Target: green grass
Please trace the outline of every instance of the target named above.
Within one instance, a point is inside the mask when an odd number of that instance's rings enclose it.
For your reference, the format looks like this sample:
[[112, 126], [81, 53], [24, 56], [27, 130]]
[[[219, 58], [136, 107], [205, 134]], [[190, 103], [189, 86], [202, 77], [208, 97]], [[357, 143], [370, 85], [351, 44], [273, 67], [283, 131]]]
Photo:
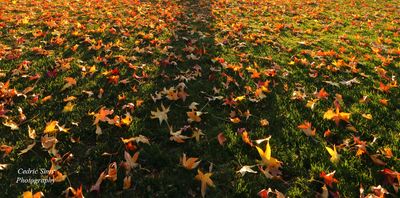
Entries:
[[[385, 168], [399, 172], [400, 134], [400, 101], [397, 83], [400, 65], [399, 6], [398, 1], [343, 1], [289, 1], [213, 0], [190, 1], [77, 1], [8, 1], [0, 3], [0, 54], [0, 95], [0, 103], [8, 110], [0, 121], [13, 120], [19, 127], [19, 131], [0, 124], [0, 145], [10, 145], [14, 150], [0, 158], [0, 164], [8, 164], [7, 168], [0, 170], [0, 195], [19, 196], [26, 191], [43, 192], [46, 197], [58, 197], [69, 187], [77, 188], [81, 185], [85, 196], [188, 197], [201, 197], [200, 182], [195, 180], [197, 169], [211, 173], [216, 188], [208, 187], [206, 197], [255, 197], [260, 190], [269, 188], [280, 191], [289, 197], [312, 197], [321, 192], [325, 182], [320, 176], [321, 172], [329, 173], [335, 171], [335, 178], [340, 181], [327, 189], [332, 193], [338, 192], [342, 197], [358, 197], [361, 184], [365, 189], [365, 194], [372, 193], [371, 187], [381, 185], [390, 192], [389, 197], [397, 195], [392, 185], [384, 182], [384, 175], [379, 172]], [[273, 157], [282, 162], [280, 179], [267, 178], [255, 166], [256, 174], [248, 173], [243, 177], [237, 172], [244, 165], [258, 165], [260, 157], [256, 149], [243, 141], [240, 131], [247, 130], [251, 141], [271, 136], [270, 143]], [[18, 169], [49, 169], [54, 159], [61, 160], [59, 171], [67, 176], [65, 180], [51, 184], [17, 184]], [[132, 123], [120, 127], [106, 122], [99, 122], [103, 134], [97, 135], [92, 112], [97, 113], [102, 107], [115, 110], [110, 119], [117, 115], [123, 118], [128, 110], [132, 116]], [[127, 151], [132, 155], [139, 150], [138, 166], [127, 174], [122, 164], [127, 147], [120, 139], [145, 135], [151, 144], [137, 143], [135, 151]], [[41, 144], [46, 124], [54, 119], [69, 129], [69, 133], [58, 132], [50, 135], [59, 139], [56, 145], [59, 155], [50, 154]], [[341, 112], [352, 113], [349, 122], [341, 121], [337, 126], [333, 120], [324, 119], [324, 112], [335, 107], [336, 94], [342, 95]], [[184, 82], [186, 86], [185, 90], [189, 95], [186, 99], [170, 100], [164, 96], [154, 102], [151, 96]], [[114, 161], [118, 166], [118, 179], [114, 182], [106, 179], [102, 182], [99, 194], [90, 191], [100, 174]], [[206, 134], [197, 141], [192, 137], [181, 144], [170, 140], [169, 125], [175, 130], [189, 128], [181, 134], [190, 136], [196, 128]], [[151, 112], [162, 105], [169, 106], [168, 123], [159, 124], [158, 119], [151, 119]], [[183, 153], [202, 161], [194, 170], [185, 170], [179, 162]], [[189, 122], [187, 113], [192, 102], [198, 103], [198, 111], [206, 112], [201, 117], [201, 122]], [[307, 102], [316, 98], [315, 93], [323, 88], [329, 95], [327, 99], [320, 99], [313, 109], [306, 107]], [[316, 130], [316, 136], [306, 136], [298, 126], [308, 120]], [[329, 154], [325, 148], [336, 145], [341, 157], [337, 164], [331, 163]], [[255, 101], [257, 88], [268, 79], [270, 92], [264, 92], [265, 98]], [[354, 137], [366, 142], [366, 153], [356, 157], [357, 148]], [[62, 112], [66, 104], [63, 100], [70, 96], [76, 96], [72, 112]], [[21, 93], [29, 86], [33, 90], [22, 96], [8, 97], [6, 93], [14, 89]], [[62, 91], [66, 77], [73, 77], [78, 84]], [[122, 189], [125, 175], [132, 176], [132, 184], [129, 189]], [[40, 55], [31, 49], [39, 46], [48, 51], [50, 55]], [[223, 103], [244, 95], [244, 100], [228, 106]], [[299, 90], [306, 95], [304, 100], [293, 99], [293, 94]], [[369, 157], [376, 154], [386, 165], [377, 165]], [[355, 78], [361, 83], [349, 86], [339, 83]], [[28, 135], [28, 126], [36, 130], [37, 137], [33, 140]], [[222, 132], [227, 140], [224, 145], [219, 145], [217, 136]], [[388, 93], [380, 89], [380, 83], [392, 85]], [[34, 141], [35, 146], [25, 154], [18, 154]], [[394, 155], [390, 158], [385, 157], [383, 148], [389, 148]], [[18, 107], [22, 108], [27, 120], [19, 119]], [[251, 68], [261, 73], [259, 78], [252, 78]], [[136, 104], [132, 111], [122, 108], [129, 103]], [[60, 44], [54, 44], [57, 34], [65, 40]], [[268, 119], [269, 126], [260, 126], [261, 119]], [[252, 113], [248, 119], [240, 113], [248, 110]], [[242, 120], [236, 124], [229, 120], [237, 116]], [[34, 37], [36, 30], [40, 30], [46, 35]], [[372, 120], [365, 119], [361, 114], [372, 114]], [[24, 60], [32, 62], [25, 67], [19, 67]], [[36, 81], [28, 78], [37, 74], [41, 75]], [[388, 99], [388, 105], [381, 104], [380, 99]], [[186, 57], [192, 53], [196, 55], [197, 60]], [[195, 65], [201, 66], [200, 75], [196, 72]], [[48, 175], [28, 175], [37, 179]], [[115, 84], [110, 80], [111, 76], [118, 77]], [[324, 132], [329, 129], [332, 135], [325, 137]], [[42, 99], [50, 95], [51, 99], [42, 103]], [[47, 74], [53, 70], [57, 71], [53, 77]], [[88, 72], [93, 65], [97, 71]], [[367, 95], [367, 102], [359, 101]], [[9, 88], [3, 88], [8, 80]], [[233, 79], [227, 87], [228, 78]], [[335, 64], [342, 60], [344, 65]], [[77, 50], [70, 48], [77, 44]], [[268, 75], [272, 70], [276, 75]], [[266, 148], [264, 142], [259, 147]]]

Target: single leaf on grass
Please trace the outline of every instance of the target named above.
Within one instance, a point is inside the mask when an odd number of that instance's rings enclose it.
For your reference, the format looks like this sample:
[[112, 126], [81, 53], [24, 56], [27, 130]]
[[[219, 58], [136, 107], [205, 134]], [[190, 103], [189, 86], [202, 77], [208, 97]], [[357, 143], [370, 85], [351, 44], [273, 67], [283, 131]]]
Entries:
[[106, 176], [106, 172], [104, 171], [102, 171], [95, 184], [91, 187], [90, 191], [95, 191], [99, 192], [100, 190], [101, 183], [103, 182]]
[[34, 195], [32, 191], [26, 191], [22, 194], [22, 198], [39, 198], [44, 197], [44, 194], [41, 192], [36, 192]]
[[156, 110], [157, 111], [151, 111], [151, 119], [159, 119], [159, 125], [160, 123], [160, 126], [163, 121], [168, 122], [168, 117], [167, 113], [169, 112], [169, 107], [165, 108], [163, 104], [161, 104], [161, 107], [162, 111], [160, 111], [158, 107]]
[[325, 184], [321, 189], [322, 189], [322, 193], [320, 195], [319, 193], [319, 198], [329, 198], [329, 192]]
[[314, 109], [316, 104], [319, 100], [320, 99], [314, 99], [312, 100], [308, 100], [306, 106], [307, 107], [313, 110]]
[[267, 167], [266, 170], [261, 170], [267, 173], [272, 175], [274, 177], [278, 176], [281, 173], [279, 169], [281, 166], [282, 162], [271, 156], [271, 149], [270, 144], [268, 139], [265, 150], [264, 152], [260, 147], [256, 146], [256, 148], [262, 160], [262, 165]]
[[7, 169], [10, 164], [0, 164], [0, 171], [3, 170]]
[[383, 153], [385, 156], [385, 157], [389, 159], [393, 157], [393, 154], [391, 149], [387, 147], [383, 149]]
[[327, 99], [329, 95], [324, 89], [323, 87], [320, 91], [315, 93], [315, 96], [319, 99]]
[[72, 85], [76, 85], [77, 83], [75, 79], [71, 77], [67, 77], [63, 79], [65, 80], [64, 81], [67, 83], [62, 87], [61, 91], [63, 91], [68, 88], [74, 86]]
[[214, 183], [213, 182], [210, 177], [212, 176], [212, 173], [204, 173], [198, 169], [198, 173], [195, 177], [195, 179], [201, 181], [201, 194], [203, 198], [205, 197], [206, 191], [207, 186], [215, 187]]
[[369, 120], [373, 120], [371, 119], [373, 118], [371, 114], [362, 114], [362, 117]]
[[46, 135], [45, 135], [41, 137], [41, 141], [42, 147], [48, 151], [48, 152], [54, 154], [52, 155], [56, 155], [58, 151], [56, 150], [55, 146], [58, 142], [58, 140], [54, 137], [50, 136], [50, 138], [47, 133]]
[[139, 142], [146, 144], [150, 144], [149, 139], [146, 137], [142, 135], [138, 135], [140, 136], [132, 137], [127, 139], [121, 138], [122, 142], [125, 144], [130, 143], [128, 142], [132, 142], [141, 143]]
[[340, 158], [340, 153], [339, 155], [336, 149], [336, 147], [334, 144], [333, 149], [329, 148], [330, 147], [325, 147], [328, 152], [330, 155], [331, 156], [330, 160], [332, 163], [336, 163], [335, 164], [339, 162]]
[[64, 102], [68, 102], [78, 99], [74, 96], [70, 96], [68, 97], [63, 99]]
[[367, 198], [371, 197], [376, 198], [374, 197], [382, 198], [386, 197], [385, 194], [389, 194], [389, 192], [384, 188], [380, 185], [378, 186], [372, 186], [371, 188], [371, 192], [372, 190], [373, 194], [369, 194], [366, 196]]
[[180, 158], [180, 162], [183, 167], [188, 170], [191, 170], [197, 167], [201, 161], [200, 159], [198, 162], [198, 158], [195, 158], [191, 157], [187, 158], [185, 153], [182, 154], [184, 155]]
[[130, 125], [132, 121], [132, 117], [128, 111], [125, 115], [125, 118], [121, 119], [121, 124], [124, 125], [129, 126]]
[[385, 166], [386, 164], [387, 163], [383, 161], [378, 158], [380, 155], [378, 154], [372, 154], [374, 155], [370, 155], [370, 157], [374, 164], [381, 166]]
[[342, 120], [346, 122], [349, 122], [350, 117], [351, 113], [339, 112], [339, 108], [337, 106], [335, 112], [331, 109], [327, 110], [324, 114], [323, 118], [326, 119], [330, 120], [334, 120], [337, 125], [339, 125], [340, 120]]
[[221, 132], [221, 133], [218, 134], [217, 138], [220, 145], [223, 146], [226, 140], [227, 140], [224, 135], [225, 134]]
[[45, 133], [54, 133], [58, 131], [58, 129], [56, 127], [58, 123], [58, 121], [51, 121], [47, 123], [46, 122], [46, 126], [44, 132]]
[[273, 192], [271, 188], [267, 188], [269, 189], [264, 189], [260, 190], [257, 194], [260, 198], [268, 198], [268, 194], [272, 192]]
[[335, 178], [334, 177], [335, 171], [332, 172], [327, 174], [323, 171], [320, 173], [320, 177], [324, 179], [324, 183], [330, 187], [332, 188], [333, 187], [332, 184], [334, 183], [338, 183], [338, 180]]
[[73, 109], [75, 105], [76, 104], [71, 103], [73, 102], [68, 102], [66, 105], [65, 107], [64, 105], [63, 112], [71, 112]]
[[126, 170], [127, 175], [132, 169], [137, 167], [139, 164], [137, 162], [139, 156], [139, 152], [136, 152], [132, 157], [126, 150], [124, 153], [124, 157], [126, 161], [122, 163], [124, 167]]
[[202, 115], [202, 112], [191, 110], [193, 111], [187, 112], [188, 120], [189, 124], [190, 123], [194, 121], [195, 122], [200, 122], [201, 120], [200, 115]]
[[124, 180], [123, 181], [123, 190], [129, 189], [131, 186], [131, 176], [125, 176]]
[[75, 190], [72, 186], [71, 188], [71, 186], [66, 189], [62, 194], [65, 194], [66, 197], [71, 198], [84, 198], [82, 190], [82, 185], [80, 185], [80, 187]]
[[250, 139], [247, 131], [243, 131], [241, 134], [243, 142], [244, 142], [249, 145], [252, 146], [253, 146], [253, 144]]
[[[386, 168], [378, 172], [382, 173], [385, 177], [385, 183], [389, 184], [390, 186], [391, 184], [394, 189], [397, 194], [399, 192], [400, 184], [400, 173], [396, 171], [391, 170], [391, 169]], [[397, 179], [397, 183], [396, 181]]]
[[169, 132], [171, 136], [170, 135], [170, 140], [173, 141], [177, 142], [178, 143], [184, 143], [185, 141], [183, 140], [191, 138], [187, 136], [180, 134], [182, 133], [182, 129], [179, 130], [174, 132], [172, 126], [169, 127], [170, 132]]
[[37, 132], [33, 129], [28, 125], [28, 134], [29, 138], [33, 139], [33, 140], [37, 137], [36, 133]]
[[0, 146], [0, 151], [4, 152], [3, 158], [4, 157], [8, 155], [12, 152], [13, 148], [12, 146], [4, 145], [4, 144]]
[[57, 171], [53, 171], [52, 175], [51, 175], [53, 180], [55, 181], [53, 182], [63, 182], [66, 178], [67, 176], [61, 173], [60, 171], [56, 170]]
[[17, 123], [11, 120], [7, 120], [3, 122], [3, 125], [9, 127], [10, 127], [11, 130], [19, 130], [19, 127]]
[[106, 173], [105, 178], [111, 181], [115, 182], [117, 179], [117, 164], [118, 163], [114, 162], [110, 164], [109, 165], [107, 171], [107, 175]]
[[269, 125], [269, 121], [266, 119], [260, 119], [260, 121], [259, 121], [261, 126], [264, 127], [265, 127]]
[[205, 135], [206, 134], [202, 133], [202, 130], [197, 128], [195, 128], [193, 129], [193, 133], [191, 137], [191, 138], [195, 138], [196, 140], [196, 142], [199, 142], [200, 141], [200, 137]]
[[93, 121], [93, 125], [95, 125], [99, 123], [99, 121], [106, 122], [111, 121], [109, 120], [111, 119], [106, 116], [110, 115], [114, 113], [114, 110], [109, 110], [104, 107], [102, 107], [99, 111], [98, 113], [93, 113], [95, 112], [89, 113], [89, 115], [93, 115], [95, 118], [94, 123]]
[[247, 173], [256, 173], [258, 172], [250, 168], [254, 167], [254, 165], [252, 166], [248, 166], [247, 165], [243, 166], [239, 171], [236, 172], [238, 173], [242, 174], [240, 175], [243, 176]]
[[241, 121], [242, 120], [238, 117], [234, 117], [236, 118], [230, 118], [230, 121], [233, 123], [240, 123]]
[[36, 142], [33, 142], [33, 143], [27, 146], [28, 147], [20, 151], [21, 152], [17, 155], [21, 155], [26, 153], [32, 149], [36, 144]]
[[313, 130], [311, 124], [312, 123], [305, 121], [303, 121], [305, 122], [297, 127], [302, 130], [307, 136], [315, 136], [316, 132], [316, 131], [315, 127]]

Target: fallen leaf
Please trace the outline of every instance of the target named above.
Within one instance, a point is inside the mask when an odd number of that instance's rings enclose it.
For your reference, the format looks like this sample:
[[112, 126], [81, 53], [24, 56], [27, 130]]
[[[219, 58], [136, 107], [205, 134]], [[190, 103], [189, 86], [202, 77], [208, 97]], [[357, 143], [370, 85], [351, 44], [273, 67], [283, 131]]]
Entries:
[[252, 166], [245, 166], [247, 165], [243, 166], [239, 171], [236, 171], [242, 175], [240, 176], [243, 176], [247, 173], [257, 173], [257, 171], [255, 171], [252, 169], [250, 168], [254, 167], [254, 165]]
[[374, 155], [370, 155], [370, 157], [374, 164], [381, 166], [385, 166], [386, 164], [386, 163], [378, 158], [379, 156], [379, 154], [372, 154]]
[[327, 147], [325, 147], [328, 152], [330, 155], [331, 156], [330, 161], [333, 163], [338, 163], [340, 159], [340, 154], [337, 153], [336, 147], [334, 144], [333, 149], [333, 151], [331, 148]]
[[7, 169], [10, 164], [0, 164], [0, 170], [4, 170]]
[[18, 155], [21, 155], [26, 153], [32, 149], [36, 144], [36, 142], [33, 142], [33, 143], [27, 146], [28, 147], [20, 151]]
[[336, 112], [335, 112], [331, 109], [325, 112], [323, 118], [326, 119], [330, 120], [334, 120], [337, 125], [339, 125], [340, 120], [342, 120], [346, 122], [349, 122], [350, 116], [351, 115], [350, 113], [340, 112], [338, 107], [336, 107]]
[[111, 181], [115, 182], [117, 179], [117, 164], [118, 163], [114, 162], [110, 164], [109, 165], [107, 171], [107, 175], [106, 173], [105, 178], [110, 180]]
[[364, 119], [372, 120], [372, 115], [370, 114], [362, 114], [362, 117], [366, 118]]
[[32, 191], [26, 191], [22, 194], [22, 198], [39, 198], [44, 197], [44, 194], [41, 192], [36, 192], [34, 195]]
[[139, 152], [137, 152], [132, 156], [126, 151], [125, 150], [124, 155], [125, 162], [123, 162], [124, 167], [126, 170], [127, 175], [132, 169], [137, 167], [139, 164], [137, 162], [139, 156]]
[[131, 186], [131, 176], [125, 176], [124, 180], [123, 181], [123, 189], [125, 190], [130, 188]]
[[316, 132], [316, 131], [315, 127], [314, 129], [312, 129], [311, 124], [310, 122], [304, 121], [305, 122], [297, 127], [302, 130], [307, 136], [315, 136]]
[[28, 125], [28, 134], [29, 138], [33, 139], [33, 140], [37, 137], [36, 133], [37, 132], [33, 129]]
[[158, 117], [159, 121], [160, 126], [163, 121], [164, 121], [168, 123], [168, 117], [167, 113], [169, 112], [169, 107], [165, 108], [163, 104], [161, 104], [161, 107], [162, 111], [160, 111], [158, 107], [156, 110], [157, 111], [151, 111], [151, 119], [157, 119]]
[[11, 130], [19, 130], [19, 128], [18, 124], [11, 120], [7, 120], [3, 122], [3, 125], [9, 127], [10, 127]]
[[212, 176], [212, 173], [207, 173], [205, 174], [198, 169], [198, 173], [195, 177], [195, 179], [201, 181], [201, 194], [203, 198], [205, 197], [206, 191], [207, 186], [215, 187], [214, 183], [213, 182], [210, 177]]
[[70, 102], [69, 102], [65, 105], [67, 106], [64, 106], [63, 112], [71, 112], [73, 109], [75, 105], [76, 104], [74, 104]]
[[191, 157], [187, 158], [185, 153], [183, 153], [183, 155], [180, 159], [181, 164], [185, 169], [190, 170], [191, 170], [197, 167], [201, 161], [199, 160], [198, 162], [198, 158], [195, 158]]
[[223, 146], [226, 140], [227, 140], [224, 135], [225, 134], [221, 132], [221, 133], [218, 134], [217, 138], [220, 145]]
[[200, 116], [202, 113], [202, 112], [191, 110], [193, 111], [187, 112], [188, 120], [189, 124], [190, 123], [194, 121], [195, 122], [200, 122], [201, 120]]
[[58, 131], [58, 127], [57, 129], [56, 127], [58, 123], [58, 121], [51, 121], [47, 123], [46, 122], [46, 126], [44, 132], [45, 133], [54, 133]]
[[324, 179], [324, 183], [330, 187], [330, 188], [334, 187], [331, 185], [334, 183], [338, 183], [338, 180], [335, 178], [334, 177], [335, 171], [332, 172], [327, 174], [323, 171], [320, 173], [320, 177]]

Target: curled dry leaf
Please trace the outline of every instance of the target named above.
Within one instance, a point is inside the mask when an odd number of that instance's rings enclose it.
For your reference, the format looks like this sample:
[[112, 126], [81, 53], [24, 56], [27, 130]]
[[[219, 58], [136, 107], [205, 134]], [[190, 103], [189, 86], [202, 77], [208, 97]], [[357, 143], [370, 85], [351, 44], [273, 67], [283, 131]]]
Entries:
[[227, 140], [224, 135], [225, 134], [221, 132], [221, 133], [218, 134], [217, 138], [220, 145], [223, 146], [226, 140]]
[[32, 149], [36, 144], [36, 142], [33, 142], [33, 143], [27, 146], [28, 147], [20, 151], [18, 155], [21, 155], [26, 153]]
[[251, 168], [255, 166], [256, 165], [250, 166], [244, 165], [246, 166], [244, 166], [238, 171], [236, 172], [238, 173], [242, 174], [240, 175], [243, 176], [247, 173], [256, 173], [258, 172], [254, 170]]
[[117, 164], [118, 163], [114, 162], [110, 164], [109, 165], [107, 171], [107, 175], [106, 173], [105, 178], [111, 181], [115, 182], [117, 179]]

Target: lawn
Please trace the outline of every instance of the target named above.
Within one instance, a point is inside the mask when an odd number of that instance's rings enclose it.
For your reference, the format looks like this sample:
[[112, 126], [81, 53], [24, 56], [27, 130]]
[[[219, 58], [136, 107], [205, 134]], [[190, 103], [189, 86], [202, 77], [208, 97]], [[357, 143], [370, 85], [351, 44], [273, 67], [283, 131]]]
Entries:
[[1, 0], [0, 5], [0, 179], [0, 196], [23, 197], [205, 197], [395, 197], [399, 196], [400, 178], [400, 92], [398, 84], [400, 69], [400, 2], [395, 0], [279, 0], [52, 0]]

